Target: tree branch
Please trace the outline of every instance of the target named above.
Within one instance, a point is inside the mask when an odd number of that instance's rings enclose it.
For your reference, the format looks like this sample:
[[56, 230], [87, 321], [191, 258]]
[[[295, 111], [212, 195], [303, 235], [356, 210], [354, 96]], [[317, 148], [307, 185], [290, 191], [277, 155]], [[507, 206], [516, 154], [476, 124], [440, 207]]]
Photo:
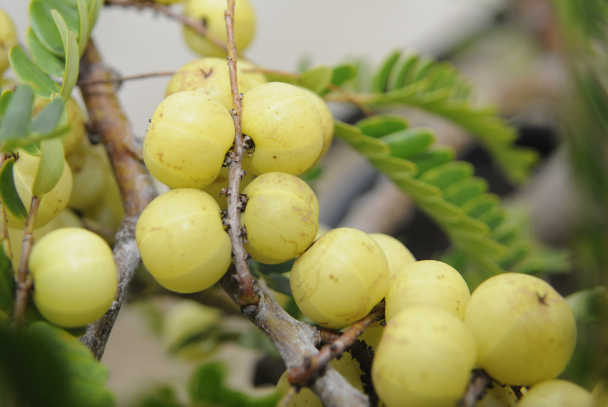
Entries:
[[475, 407], [477, 401], [481, 399], [485, 393], [488, 386], [491, 382], [491, 379], [483, 369], [473, 369], [472, 376], [470, 381], [465, 392], [465, 394], [458, 404], [458, 407]]
[[174, 75], [176, 71], [162, 71], [160, 72], [155, 72], [143, 74], [134, 75], [126, 76], [122, 76], [108, 79], [91, 81], [85, 81], [81, 80], [77, 82], [77, 85], [81, 87], [86, 86], [105, 83], [118, 83], [119, 87], [124, 81], [131, 80], [142, 79], [147, 78], [165, 76], [170, 76]]

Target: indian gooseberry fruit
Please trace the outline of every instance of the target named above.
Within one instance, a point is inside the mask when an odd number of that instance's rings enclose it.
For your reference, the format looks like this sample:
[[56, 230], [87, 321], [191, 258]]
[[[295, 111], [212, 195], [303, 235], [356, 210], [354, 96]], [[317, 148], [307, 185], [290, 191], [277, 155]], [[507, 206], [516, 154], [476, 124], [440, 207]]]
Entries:
[[458, 271], [444, 263], [432, 260], [425, 260], [412, 263], [399, 270], [391, 280], [386, 297], [386, 319], [389, 320], [401, 310], [410, 306], [421, 305], [437, 306], [450, 312], [458, 318], [463, 319], [470, 296], [468, 286]]
[[513, 390], [509, 385], [502, 385], [494, 381], [491, 388], [485, 390], [485, 395], [481, 399], [476, 402], [475, 407], [514, 407], [518, 404], [518, 399]]
[[[228, 188], [229, 184], [229, 176], [228, 167], [222, 167], [216, 179], [210, 184], [202, 189], [214, 198], [222, 210], [225, 210], [227, 207], [227, 196], [223, 193], [220, 197], [220, 193], [224, 188]], [[242, 179], [239, 187], [239, 191], [242, 192], [249, 183], [255, 178], [253, 174], [246, 172], [246, 175]]]
[[564, 380], [549, 380], [534, 385], [524, 396], [517, 405], [519, 407], [591, 407], [595, 404], [591, 393], [579, 386], [571, 382]]
[[227, 270], [231, 261], [231, 242], [223, 227], [220, 217], [220, 208], [213, 198], [203, 191], [192, 189], [175, 189], [162, 194], [151, 202], [142, 213], [136, 226], [136, 240], [145, 266], [152, 275], [161, 285], [170, 290], [182, 293], [192, 293], [208, 288], [217, 282]]
[[103, 239], [94, 233], [81, 228], [62, 228], [51, 232], [38, 241], [33, 247], [29, 261], [29, 267], [34, 283], [34, 299], [37, 307], [44, 317], [57, 325], [67, 327], [79, 327], [94, 322], [105, 314], [111, 306], [116, 294], [117, 286], [117, 271], [111, 248]]
[[368, 235], [373, 238], [381, 247], [387, 259], [389, 267], [390, 278], [393, 279], [402, 268], [415, 262], [416, 260], [409, 250], [398, 240], [388, 235], [380, 233], [372, 233]]
[[387, 260], [380, 246], [368, 235], [355, 229], [347, 228], [338, 228], [328, 232], [320, 238], [304, 253], [294, 263], [290, 276], [290, 284], [294, 299], [302, 312], [309, 318], [323, 327], [340, 328], [348, 326], [366, 316], [372, 309], [386, 294], [389, 282], [389, 276]]
[[[201, 58], [188, 63], [180, 68], [171, 78], [167, 86], [165, 93], [165, 98], [178, 92], [187, 91], [193, 91], [200, 92], [223, 105], [228, 110], [233, 109], [233, 104], [228, 64], [225, 58]], [[245, 93], [250, 90], [251, 86], [246, 76], [242, 71], [239, 64], [237, 67], [237, 72], [238, 88], [240, 93]]]
[[76, 149], [70, 154], [66, 156], [66, 160], [72, 172], [73, 184], [68, 206], [75, 209], [83, 210], [96, 203], [104, 192], [106, 184], [106, 178], [104, 161], [106, 152], [103, 145], [98, 145], [94, 146], [89, 142], [88, 138], [84, 138]]
[[301, 87], [300, 88], [314, 103], [321, 117], [323, 132], [323, 146], [318, 158], [317, 161], [324, 156], [330, 147], [333, 139], [334, 127], [334, 122], [332, 113], [326, 103], [318, 94], [307, 88]]
[[[71, 96], [65, 104], [67, 122], [70, 126], [70, 130], [67, 134], [60, 137], [62, 141], [64, 149], [64, 153], [67, 155], [77, 149], [86, 134], [85, 119], [82, 110], [77, 102]], [[36, 95], [34, 102], [34, 106], [33, 113], [36, 114], [51, 101], [49, 100]]]
[[247, 207], [241, 218], [241, 224], [247, 228], [247, 241], [245, 247], [255, 261], [268, 264], [278, 264], [294, 258], [304, 252], [315, 239], [318, 228], [319, 207], [317, 199], [313, 191], [305, 182], [294, 175], [276, 172], [264, 174], [256, 178], [245, 188], [244, 192], [248, 197]]
[[548, 284], [539, 278], [524, 274], [514, 273], [505, 273], [490, 278], [479, 285], [472, 295], [466, 309], [465, 322], [473, 334], [478, 346], [478, 365], [486, 370], [490, 376], [503, 383], [515, 385], [532, 385], [539, 382], [552, 379], [562, 372], [573, 353], [576, 341], [576, 323], [568, 303]]
[[10, 66], [8, 56], [10, 48], [18, 43], [17, 35], [15, 27], [11, 18], [4, 10], [0, 9], [0, 75]]
[[252, 70], [258, 67], [242, 58], [238, 60], [237, 67], [242, 71], [244, 76], [248, 81], [252, 89], [258, 86], [269, 82], [265, 74], [261, 72], [256, 72]]
[[[72, 188], [72, 176], [68, 164], [64, 161], [63, 171], [58, 182], [52, 190], [42, 196], [36, 218], [35, 224], [35, 228], [41, 227], [47, 224], [61, 212], [65, 209], [68, 203]], [[13, 175], [16, 189], [29, 214], [30, 205], [32, 198], [32, 189], [41, 158], [19, 151], [19, 157], [15, 163], [13, 170]], [[24, 228], [24, 221], [20, 220], [7, 210], [8, 226], [12, 228]]]
[[234, 141], [234, 124], [229, 112], [224, 106], [199, 92], [185, 91], [171, 95], [160, 104], [155, 111], [143, 145], [143, 156], [147, 168], [156, 179], [172, 188], [202, 188], [210, 184], [217, 177], [224, 161], [226, 153]]
[[[227, 43], [226, 25], [225, 24], [224, 13], [226, 9], [226, 1], [222, 0], [187, 0], [185, 5], [184, 14], [191, 18], [204, 24], [209, 33], [215, 37], [223, 44]], [[256, 21], [255, 12], [250, 0], [238, 0], [235, 5], [234, 28], [235, 43], [239, 52], [244, 51], [248, 46], [252, 40], [256, 29]], [[214, 57], [225, 58], [227, 54], [225, 50], [220, 48], [212, 42], [199, 34], [193, 28], [183, 25], [183, 31], [185, 40], [190, 49], [199, 54], [206, 57]]]
[[124, 208], [119, 188], [115, 176], [113, 172], [107, 155], [103, 146], [101, 150], [104, 154], [104, 168], [103, 172], [105, 180], [105, 191], [97, 202], [86, 208], [83, 212], [85, 218], [92, 220], [110, 229], [114, 230], [118, 229], [124, 218]]
[[414, 306], [402, 310], [389, 320], [376, 351], [372, 367], [372, 380], [379, 396], [388, 407], [412, 406], [427, 407], [453, 406], [463, 395], [470, 379], [471, 371], [475, 364], [476, 352], [475, 342], [471, 334], [462, 321], [451, 313], [438, 307], [422, 306]]
[[323, 146], [323, 128], [320, 114], [313, 101], [300, 89], [292, 85], [282, 83], [272, 82], [260, 85], [245, 94], [243, 101], [242, 118], [243, 133], [252, 138], [255, 145], [255, 150], [251, 156], [244, 161], [244, 167], [257, 175], [269, 172], [282, 172], [296, 175], [302, 173], [311, 167], [318, 157]]

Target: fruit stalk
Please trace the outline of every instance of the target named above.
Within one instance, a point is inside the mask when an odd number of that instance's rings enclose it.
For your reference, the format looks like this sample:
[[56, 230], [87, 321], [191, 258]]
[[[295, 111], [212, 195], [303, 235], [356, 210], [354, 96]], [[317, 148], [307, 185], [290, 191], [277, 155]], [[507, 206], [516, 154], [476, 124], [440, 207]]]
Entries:
[[150, 1], [117, 0], [116, 0], [105, 0], [105, 6], [111, 6], [134, 7], [138, 9], [149, 8], [164, 14], [170, 18], [175, 19], [192, 28], [199, 34], [205, 37], [221, 49], [226, 51], [226, 45], [217, 37], [208, 31], [204, 25], [185, 15], [175, 12], [169, 7]]
[[228, 156], [229, 166], [229, 185], [227, 193], [228, 207], [228, 231], [232, 244], [233, 256], [241, 291], [238, 303], [241, 308], [252, 305], [257, 305], [260, 299], [253, 287], [253, 279], [247, 263], [248, 255], [244, 247], [243, 238], [244, 233], [240, 224], [240, 214], [244, 205], [239, 190], [243, 171], [241, 166], [246, 148], [243, 138], [241, 121], [242, 111], [242, 96], [239, 92], [237, 78], [237, 60], [234, 36], [234, 22], [235, 0], [228, 0], [228, 9], [224, 15], [226, 24], [228, 44], [228, 61], [233, 107], [231, 114], [234, 122], [235, 132], [235, 138], [233, 150]]
[[17, 278], [17, 284], [15, 300], [15, 305], [13, 318], [15, 325], [20, 325], [23, 321], [29, 290], [32, 285], [31, 279], [28, 279], [29, 274], [28, 265], [30, 253], [34, 242], [33, 233], [36, 218], [41, 198], [33, 195], [31, 202], [29, 213], [26, 222], [23, 236], [21, 258]]
[[[114, 301], [109, 311], [98, 321], [89, 325], [85, 334], [81, 339], [82, 343], [90, 349], [97, 360], [101, 359], [111, 331], [125, 297], [127, 287], [140, 261], [140, 254], [135, 241], [135, 229], [138, 217], [144, 209], [157, 195], [153, 187], [150, 176], [143, 165], [132, 155], [128, 143], [133, 137], [131, 128], [117, 99], [114, 85], [106, 82], [81, 88], [83, 97], [88, 110], [92, 128], [98, 132], [108, 153], [121, 194], [125, 211], [125, 218], [116, 235], [116, 244], [113, 251], [118, 271], [118, 290]], [[112, 78], [112, 72], [105, 68], [92, 39], [87, 46], [81, 62], [80, 80], [84, 82], [103, 81]]]
[[473, 369], [472, 376], [464, 395], [462, 399], [458, 402], [458, 407], [475, 407], [478, 400], [482, 397], [491, 381], [491, 379], [483, 369]]

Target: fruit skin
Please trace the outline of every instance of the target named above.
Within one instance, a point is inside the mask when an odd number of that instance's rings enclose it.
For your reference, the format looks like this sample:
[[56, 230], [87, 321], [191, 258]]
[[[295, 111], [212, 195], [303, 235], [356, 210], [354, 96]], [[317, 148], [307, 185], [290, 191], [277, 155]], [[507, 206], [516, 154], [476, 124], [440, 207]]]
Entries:
[[[225, 58], [202, 58], [190, 62], [180, 68], [171, 78], [167, 86], [165, 93], [165, 98], [178, 92], [187, 91], [194, 91], [199, 92], [220, 103], [228, 110], [233, 108], [229, 69]], [[245, 93], [252, 88], [247, 77], [237, 65], [237, 74], [238, 88], [240, 93]]]
[[191, 189], [175, 189], [161, 195], [152, 201], [141, 214], [136, 229], [136, 239], [144, 264], [152, 275], [161, 285], [170, 290], [182, 293], [190, 293], [203, 290], [215, 284], [227, 270], [231, 261], [231, 242], [222, 225], [219, 207], [212, 197], [203, 191]]
[[43, 316], [55, 324], [66, 327], [79, 327], [94, 322], [105, 314], [111, 306], [116, 294], [117, 286], [117, 272], [111, 248], [102, 238], [90, 231], [79, 228], [62, 228], [49, 233], [34, 245], [29, 260], [29, 266], [34, 282], [34, 298], [36, 305]]
[[311, 99], [295, 86], [283, 83], [272, 82], [260, 85], [245, 94], [243, 101], [242, 128], [244, 134], [252, 138], [255, 145], [255, 150], [251, 157], [244, 160], [244, 167], [257, 175], [269, 172], [283, 172], [295, 175], [302, 173], [311, 167], [318, 157], [323, 146], [323, 129], [320, 114]]
[[409, 250], [398, 240], [388, 235], [380, 233], [372, 233], [368, 235], [373, 238], [380, 246], [385, 254], [388, 262], [390, 275], [391, 279], [395, 278], [396, 274], [404, 267], [416, 262], [416, 260]]
[[475, 342], [471, 334], [462, 321], [447, 311], [436, 307], [416, 306], [403, 310], [393, 317], [388, 323], [376, 352], [372, 367], [372, 379], [377, 393], [388, 407], [412, 406], [421, 407], [437, 407], [454, 406], [463, 395], [470, 378], [471, 371], [474, 366], [476, 354]]
[[245, 59], [239, 58], [237, 64], [237, 68], [243, 71], [243, 74], [248, 81], [252, 89], [258, 86], [263, 84], [268, 83], [268, 79], [263, 73], [259, 72], [248, 72], [249, 69], [257, 68], [257, 66], [248, 61], [244, 60]]
[[436, 306], [444, 309], [461, 319], [464, 319], [466, 309], [470, 296], [468, 286], [458, 271], [444, 263], [432, 260], [426, 260], [413, 263], [403, 268], [391, 279], [386, 298], [386, 319], [389, 320], [402, 309], [416, 305], [423, 305]]
[[155, 178], [172, 188], [202, 188], [210, 184], [218, 175], [227, 152], [233, 142], [235, 133], [233, 122], [229, 112], [219, 103], [198, 92], [184, 91], [168, 97], [159, 105], [155, 111], [143, 145], [143, 155], [146, 166]]
[[549, 284], [538, 278], [526, 274], [506, 273], [492, 277], [481, 284], [473, 293], [467, 307], [465, 318], [465, 323], [472, 331], [478, 346], [478, 364], [487, 371], [489, 375], [501, 382], [516, 385], [530, 385], [553, 378], [563, 371], [573, 352], [576, 342], [576, 323], [569, 305]]
[[[216, 179], [210, 184], [201, 189], [206, 192], [213, 197], [220, 207], [223, 210], [227, 209], [227, 198], [225, 194], [220, 195], [221, 190], [229, 187], [229, 174], [228, 167], [222, 167]], [[241, 179], [239, 190], [242, 193], [245, 188], [255, 177], [254, 175], [247, 171], [245, 177]]]
[[[220, 40], [223, 44], [227, 44], [227, 37], [224, 17], [224, 13], [226, 9], [226, 2], [223, 0], [187, 0], [185, 5], [184, 14], [200, 22], [204, 21], [207, 30]], [[255, 11], [249, 0], [239, 0], [235, 5], [234, 28], [235, 41], [238, 52], [244, 51], [251, 42], [254, 36], [256, 28], [256, 20]], [[183, 30], [184, 37], [189, 48], [200, 55], [207, 57], [214, 57], [225, 58], [227, 53], [189, 27], [184, 25]]]
[[[77, 149], [86, 134], [85, 119], [79, 104], [72, 97], [65, 103], [65, 107], [67, 115], [67, 121], [71, 127], [70, 131], [65, 135], [61, 136], [65, 154], [68, 155]], [[34, 104], [33, 115], [37, 114], [45, 106], [50, 102], [50, 99], [45, 99], [37, 95], [34, 100]]]
[[549, 380], [534, 385], [517, 404], [518, 407], [593, 407], [593, 398], [591, 394], [581, 387], [571, 382], [563, 380]]
[[476, 402], [475, 407], [514, 407], [518, 404], [518, 399], [512, 389], [509, 385], [502, 385], [496, 382], [492, 382], [493, 387], [491, 389], [487, 389], [485, 394], [482, 399]]
[[0, 75], [10, 66], [8, 55], [10, 47], [18, 44], [18, 40], [16, 30], [12, 20], [8, 14], [4, 10], [0, 9]]
[[[61, 212], [65, 209], [68, 203], [72, 188], [72, 177], [70, 169], [66, 161], [64, 166], [62, 174], [56, 186], [49, 192], [43, 195], [37, 214], [35, 224], [35, 228], [41, 227], [47, 224]], [[14, 180], [17, 191], [28, 212], [28, 214], [32, 197], [31, 192], [38, 167], [40, 163], [40, 157], [32, 156], [19, 150], [19, 157], [15, 163], [14, 168]], [[16, 218], [7, 210], [8, 226], [12, 228], [24, 228], [24, 222]]]
[[311, 245], [315, 238], [318, 230], [319, 206], [316, 196], [310, 187], [303, 181], [297, 177], [289, 174], [275, 172], [264, 174], [254, 180], [245, 188], [244, 193], [249, 197], [246, 209], [241, 218], [241, 224], [247, 228], [247, 242], [244, 247], [252, 256], [254, 260], [268, 264], [278, 264], [291, 259], [301, 254]]
[[299, 87], [300, 90], [304, 93], [312, 100], [320, 115], [323, 129], [323, 146], [318, 158], [317, 162], [323, 157], [330, 147], [333, 139], [334, 129], [334, 120], [331, 111], [325, 102], [318, 94], [307, 88]]
[[366, 316], [371, 310], [386, 294], [389, 282], [388, 264], [380, 246], [365, 233], [352, 228], [338, 228], [328, 232], [320, 238], [304, 253], [295, 261], [290, 276], [290, 285], [295, 300], [301, 311], [309, 318], [324, 327], [333, 328], [340, 328], [348, 326]]
[[75, 209], [84, 210], [96, 203], [104, 192], [106, 184], [106, 179], [104, 157], [106, 153], [103, 145], [99, 145], [93, 146], [85, 137], [75, 151], [66, 156], [66, 160], [72, 172], [73, 182], [73, 186], [69, 201], [68, 206]]

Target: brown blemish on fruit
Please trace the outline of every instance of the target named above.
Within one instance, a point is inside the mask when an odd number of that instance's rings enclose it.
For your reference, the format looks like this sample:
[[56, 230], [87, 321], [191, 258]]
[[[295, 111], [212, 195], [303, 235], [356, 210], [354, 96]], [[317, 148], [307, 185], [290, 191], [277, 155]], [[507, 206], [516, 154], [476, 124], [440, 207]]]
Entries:
[[547, 301], [547, 298], [548, 292], [546, 293], [541, 295], [540, 293], [537, 293], [537, 297], [540, 304], [544, 305], [548, 305], [546, 299]]

